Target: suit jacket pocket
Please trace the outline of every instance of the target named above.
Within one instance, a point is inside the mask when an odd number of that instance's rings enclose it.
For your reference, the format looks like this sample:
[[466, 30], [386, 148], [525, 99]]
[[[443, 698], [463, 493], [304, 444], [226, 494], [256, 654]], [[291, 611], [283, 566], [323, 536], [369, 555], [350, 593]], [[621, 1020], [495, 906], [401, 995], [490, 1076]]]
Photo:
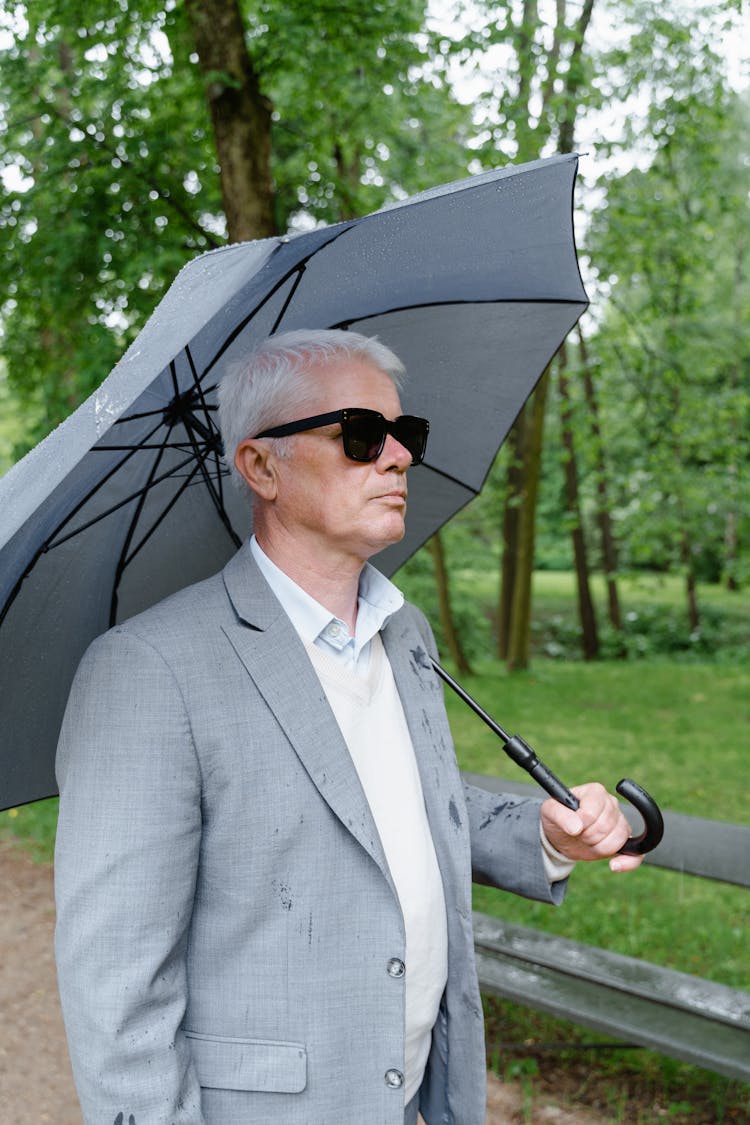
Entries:
[[202, 1087], [218, 1089], [288, 1093], [296, 1093], [305, 1089], [307, 1073], [307, 1054], [304, 1044], [275, 1041], [221, 1037], [186, 1031], [186, 1036], [196, 1068], [199, 1082]]

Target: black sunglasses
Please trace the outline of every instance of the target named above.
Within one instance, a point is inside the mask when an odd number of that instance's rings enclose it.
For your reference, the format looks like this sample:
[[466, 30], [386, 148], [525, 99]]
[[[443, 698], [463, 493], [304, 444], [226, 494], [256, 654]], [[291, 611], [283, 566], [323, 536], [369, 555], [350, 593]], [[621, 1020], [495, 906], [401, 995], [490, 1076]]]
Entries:
[[393, 421], [388, 420], [379, 412], [363, 408], [346, 408], [341, 410], [309, 417], [287, 424], [265, 430], [255, 437], [282, 437], [340, 422], [345, 456], [357, 462], [371, 462], [377, 459], [384, 447], [387, 434], [391, 434], [412, 455], [412, 465], [420, 464], [424, 457], [429, 429], [429, 420], [409, 415], [403, 415]]

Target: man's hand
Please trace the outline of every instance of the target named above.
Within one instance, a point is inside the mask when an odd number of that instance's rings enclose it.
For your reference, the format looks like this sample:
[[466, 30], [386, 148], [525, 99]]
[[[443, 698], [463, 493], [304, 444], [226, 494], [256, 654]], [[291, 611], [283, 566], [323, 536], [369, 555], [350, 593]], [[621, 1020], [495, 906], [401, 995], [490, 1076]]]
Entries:
[[628, 823], [620, 810], [617, 798], [611, 794], [599, 783], [593, 782], [571, 789], [580, 802], [577, 812], [569, 809], [554, 799], [545, 800], [541, 808], [542, 827], [550, 844], [569, 859], [579, 861], [589, 861], [610, 858], [610, 868], [614, 871], [633, 870], [639, 866], [643, 857], [617, 854], [631, 834]]

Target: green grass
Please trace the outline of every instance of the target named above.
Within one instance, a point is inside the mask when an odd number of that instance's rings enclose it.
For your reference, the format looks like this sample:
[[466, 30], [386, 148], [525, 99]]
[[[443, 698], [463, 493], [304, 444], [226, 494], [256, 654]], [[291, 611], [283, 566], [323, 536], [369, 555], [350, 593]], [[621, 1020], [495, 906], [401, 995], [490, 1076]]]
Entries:
[[[670, 810], [722, 820], [748, 822], [747, 781], [747, 748], [750, 725], [750, 673], [743, 666], [701, 662], [679, 663], [663, 659], [640, 662], [564, 663], [538, 660], [529, 672], [510, 675], [495, 661], [476, 666], [476, 674], [464, 679], [464, 685], [507, 730], [521, 734], [569, 785], [593, 778], [612, 786], [624, 775], [633, 776]], [[503, 752], [499, 740], [451, 693], [446, 700], [460, 762], [464, 769], [501, 775], [514, 768]]]
[[48, 862], [52, 860], [57, 822], [58, 798], [52, 798], [0, 813], [0, 839], [17, 841], [39, 862]]

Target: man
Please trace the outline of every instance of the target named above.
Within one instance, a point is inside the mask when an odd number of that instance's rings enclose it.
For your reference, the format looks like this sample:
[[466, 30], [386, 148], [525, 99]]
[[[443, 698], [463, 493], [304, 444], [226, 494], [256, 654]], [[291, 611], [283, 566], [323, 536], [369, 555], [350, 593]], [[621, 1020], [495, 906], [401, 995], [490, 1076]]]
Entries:
[[[254, 499], [254, 536], [219, 575], [174, 596], [98, 639], [84, 658], [72, 691], [59, 746], [60, 818], [56, 859], [58, 905], [57, 960], [64, 1015], [84, 1120], [93, 1125], [133, 1119], [136, 1125], [414, 1125], [419, 1108], [428, 1125], [480, 1125], [484, 1120], [484, 1051], [471, 928], [470, 875], [531, 897], [559, 903], [573, 861], [615, 856], [629, 833], [615, 800], [596, 784], [580, 787], [577, 814], [556, 803], [499, 798], [461, 785], [438, 681], [428, 657], [435, 647], [425, 619], [366, 560], [404, 535], [408, 467], [424, 455], [426, 421], [400, 415], [398, 359], [378, 342], [344, 332], [298, 332], [272, 338], [221, 383], [220, 409], [227, 459]], [[639, 858], [619, 857], [611, 863], [622, 870], [638, 866]]]

